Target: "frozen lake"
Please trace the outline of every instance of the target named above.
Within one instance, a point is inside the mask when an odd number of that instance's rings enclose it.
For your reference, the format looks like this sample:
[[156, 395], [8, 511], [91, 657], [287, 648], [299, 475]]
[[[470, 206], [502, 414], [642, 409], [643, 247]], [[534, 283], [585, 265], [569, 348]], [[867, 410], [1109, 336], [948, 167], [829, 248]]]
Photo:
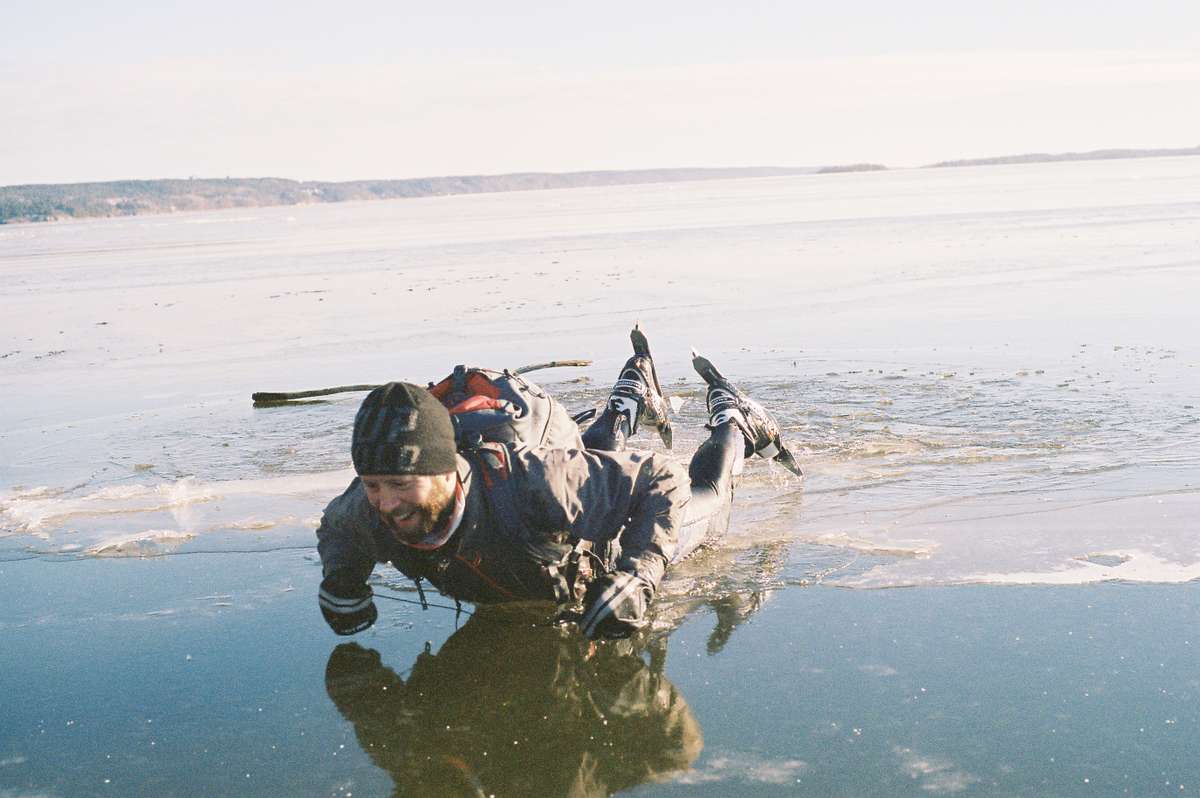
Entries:
[[1196, 494], [1200, 469], [1200, 159], [1180, 158], [778, 178], [488, 195], [20, 226], [0, 230], [5, 316], [0, 334], [0, 384], [7, 399], [0, 413], [0, 555], [143, 552], [272, 539], [305, 540], [324, 502], [346, 478], [348, 429], [359, 395], [295, 407], [252, 410], [250, 392], [441, 377], [456, 363], [511, 366], [563, 357], [592, 358], [590, 369], [545, 371], [538, 378], [579, 408], [602, 401], [627, 348], [626, 331], [636, 319], [648, 328], [668, 390], [683, 397], [681, 455], [698, 441], [704, 402], [687, 354], [693, 344], [775, 410], [804, 456], [808, 479], [801, 485], [766, 467], [752, 469], [743, 490], [749, 515], [734, 531], [896, 556], [849, 583], [874, 586], [979, 581], [1187, 580], [1200, 576]]
[[[788, 792], [801, 782], [819, 794], [984, 793], [1012, 794], [1175, 793], [1200, 779], [1193, 642], [1200, 554], [1200, 157], [789, 177], [453, 197], [0, 227], [0, 581], [2, 593], [0, 794], [125, 794], [370, 794], [444, 789], [451, 794], [521, 793], [527, 760], [494, 758], [502, 737], [555, 746], [554, 761], [584, 759], [583, 770], [544, 777], [551, 793], [628, 789], [715, 795]], [[666, 391], [684, 400], [675, 424], [677, 453], [685, 459], [702, 438], [703, 389], [688, 360], [693, 345], [778, 416], [808, 475], [802, 482], [762, 460], [747, 464], [727, 542], [669, 573], [652, 642], [639, 656], [610, 649], [597, 660], [571, 636], [544, 629], [525, 641], [530, 662], [516, 665], [483, 616], [456, 633], [454, 616], [381, 601], [381, 623], [342, 650], [317, 613], [314, 527], [324, 505], [350, 478], [348, 440], [360, 393], [292, 406], [252, 408], [251, 392], [441, 378], [455, 363], [512, 367], [557, 358], [592, 358], [593, 366], [534, 374], [573, 410], [601, 403], [628, 353], [627, 331], [636, 319], [648, 330]], [[596, 740], [621, 701], [581, 726], [542, 728], [543, 708], [567, 700], [607, 707], [596, 691], [657, 708], [619, 731], [662, 757]], [[470, 702], [395, 705], [416, 726], [380, 726], [361, 688], [401, 687], [459, 683]], [[405, 735], [455, 727], [447, 748], [470, 777], [421, 770], [428, 752]], [[501, 670], [529, 704], [499, 718], [480, 708], [507, 699], [488, 678]], [[380, 567], [376, 593], [410, 598], [406, 581]], [[541, 704], [533, 686], [550, 669], [567, 685]]]

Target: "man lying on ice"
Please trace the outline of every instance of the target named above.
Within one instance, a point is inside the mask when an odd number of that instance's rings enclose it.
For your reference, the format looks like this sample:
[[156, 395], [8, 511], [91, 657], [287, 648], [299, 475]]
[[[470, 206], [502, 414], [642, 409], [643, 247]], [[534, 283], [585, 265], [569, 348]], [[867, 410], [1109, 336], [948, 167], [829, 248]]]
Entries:
[[[389, 562], [418, 584], [426, 579], [449, 598], [476, 603], [545, 599], [568, 607], [583, 599], [580, 626], [588, 637], [624, 637], [640, 628], [666, 568], [726, 531], [733, 494], [733, 480], [750, 454], [773, 458], [800, 474], [772, 416], [728, 381], [705, 358], [694, 354], [693, 364], [708, 385], [709, 438], [698, 448], [687, 470], [664, 454], [624, 449], [641, 421], [656, 428], [669, 448], [672, 430], [645, 336], [636, 326], [631, 334], [635, 353], [623, 368], [603, 412], [582, 436], [561, 407], [538, 387], [512, 374], [460, 369], [441, 383], [425, 388], [397, 381], [375, 389], [364, 400], [353, 423], [352, 458], [358, 477], [326, 509], [317, 533], [324, 577], [318, 595], [323, 616], [337, 634], [352, 634], [370, 627], [377, 615], [368, 579], [376, 563]], [[489, 427], [478, 420], [499, 418], [513, 423]]]

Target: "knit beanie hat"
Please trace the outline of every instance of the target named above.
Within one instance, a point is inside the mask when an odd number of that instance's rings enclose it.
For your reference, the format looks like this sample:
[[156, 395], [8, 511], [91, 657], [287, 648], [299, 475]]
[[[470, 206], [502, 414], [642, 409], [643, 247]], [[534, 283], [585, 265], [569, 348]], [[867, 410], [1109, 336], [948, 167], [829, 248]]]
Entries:
[[358, 474], [379, 475], [401, 474], [430, 475], [454, 472], [457, 466], [454, 428], [447, 410], [427, 389], [409, 383], [393, 382], [372, 390], [364, 400], [355, 418], [351, 451], [354, 467]]

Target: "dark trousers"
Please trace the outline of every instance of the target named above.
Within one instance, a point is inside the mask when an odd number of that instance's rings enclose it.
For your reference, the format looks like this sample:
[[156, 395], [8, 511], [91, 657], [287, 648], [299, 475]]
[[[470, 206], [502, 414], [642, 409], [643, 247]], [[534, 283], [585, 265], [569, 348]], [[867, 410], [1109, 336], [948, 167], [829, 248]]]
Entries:
[[[689, 463], [691, 493], [673, 562], [681, 560], [693, 552], [704, 542], [718, 538], [724, 534], [728, 526], [733, 494], [733, 471], [744, 454], [745, 440], [739, 428], [731, 421], [712, 429], [708, 439], [701, 444]], [[630, 432], [624, 415], [607, 408], [583, 434], [584, 448], [602, 451], [623, 451]]]

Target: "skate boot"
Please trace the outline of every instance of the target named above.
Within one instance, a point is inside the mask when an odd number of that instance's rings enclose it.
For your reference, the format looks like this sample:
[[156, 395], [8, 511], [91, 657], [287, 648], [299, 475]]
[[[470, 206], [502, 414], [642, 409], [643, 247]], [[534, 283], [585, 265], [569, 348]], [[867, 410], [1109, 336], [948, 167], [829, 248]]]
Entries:
[[693, 366], [708, 385], [707, 406], [710, 414], [709, 429], [730, 421], [736, 422], [746, 440], [746, 457], [753, 453], [765, 458], [773, 459], [798, 476], [804, 476], [793, 455], [782, 442], [779, 426], [772, 416], [759, 404], [751, 399], [720, 374], [710, 361], [693, 350]]
[[636, 432], [639, 421], [644, 422], [657, 430], [667, 449], [672, 447], [673, 436], [666, 403], [659, 385], [646, 337], [636, 324], [630, 335], [635, 354], [627, 361], [611, 392], [608, 407], [616, 412], [624, 413], [629, 421], [631, 435]]

